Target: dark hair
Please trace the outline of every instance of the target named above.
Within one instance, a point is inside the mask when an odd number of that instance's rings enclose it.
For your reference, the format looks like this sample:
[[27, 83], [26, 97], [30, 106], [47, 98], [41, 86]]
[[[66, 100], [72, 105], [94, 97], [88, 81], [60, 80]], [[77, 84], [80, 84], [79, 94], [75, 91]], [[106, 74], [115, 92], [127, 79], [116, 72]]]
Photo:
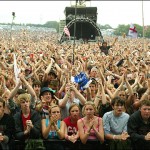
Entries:
[[139, 96], [140, 99], [145, 92], [146, 92], [147, 88], [143, 87], [145, 88], [141, 88], [137, 90], [137, 92]]
[[144, 101], [143, 99], [140, 103], [140, 107], [144, 106], [142, 105], [149, 106], [150, 106], [150, 100], [146, 99]]
[[104, 40], [102, 44], [107, 44], [106, 40], [105, 42]]
[[93, 84], [97, 86], [98, 83], [95, 78], [91, 78], [92, 82], [89, 84]]
[[32, 85], [32, 87], [36, 86], [37, 85], [41, 87], [41, 82], [39, 80], [35, 80]]
[[135, 79], [131, 79], [128, 81], [130, 85], [133, 85], [135, 81]]
[[5, 101], [1, 98], [0, 97], [0, 101], [3, 105], [4, 108], [5, 106]]
[[79, 113], [80, 111], [80, 106], [76, 103], [72, 103], [69, 108], [69, 115], [71, 110], [71, 109], [76, 106], [79, 108]]
[[26, 93], [26, 90], [22, 89], [18, 89], [17, 93], [18, 95]]
[[125, 106], [125, 101], [118, 96], [116, 96], [116, 97], [112, 99], [111, 104], [113, 107], [115, 104], [123, 106], [124, 104]]
[[47, 74], [49, 75], [53, 75], [55, 79], [56, 77], [57, 79], [57, 75], [54, 69], [51, 69], [49, 73]]

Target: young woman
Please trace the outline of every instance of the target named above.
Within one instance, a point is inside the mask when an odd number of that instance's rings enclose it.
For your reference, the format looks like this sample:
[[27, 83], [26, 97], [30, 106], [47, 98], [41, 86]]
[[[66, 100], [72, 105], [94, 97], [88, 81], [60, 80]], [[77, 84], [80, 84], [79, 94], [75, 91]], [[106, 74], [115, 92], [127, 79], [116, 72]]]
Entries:
[[79, 137], [77, 125], [77, 122], [80, 117], [80, 108], [78, 104], [75, 103], [71, 104], [71, 105], [69, 109], [69, 116], [67, 117], [63, 120], [65, 123], [65, 139], [70, 141], [74, 143], [76, 142], [76, 141]]
[[97, 139], [101, 142], [103, 143], [104, 141], [104, 134], [102, 118], [99, 117], [95, 115], [96, 113], [96, 108], [95, 104], [91, 101], [87, 101], [89, 102], [86, 102], [82, 110], [82, 112], [84, 116], [84, 117], [78, 120], [77, 125], [80, 138], [82, 143], [84, 144], [86, 143], [88, 139]]
[[[49, 110], [49, 114], [50, 118], [42, 119], [42, 134], [44, 139], [64, 139], [65, 124], [64, 122], [60, 120], [61, 116], [60, 109], [58, 105], [53, 105], [51, 106], [50, 106]], [[56, 143], [50, 143], [50, 146], [47, 141], [46, 146], [46, 148], [50, 147], [51, 149], [52, 150], [63, 150], [63, 146], [59, 144], [59, 145]]]

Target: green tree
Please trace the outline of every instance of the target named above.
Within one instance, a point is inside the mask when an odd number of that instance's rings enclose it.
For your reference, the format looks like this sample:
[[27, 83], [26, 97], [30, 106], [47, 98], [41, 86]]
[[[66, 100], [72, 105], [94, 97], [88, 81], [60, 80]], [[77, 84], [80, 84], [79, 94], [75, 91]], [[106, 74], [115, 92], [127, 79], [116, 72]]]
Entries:
[[122, 35], [124, 32], [127, 36], [129, 29], [130, 25], [117, 25], [119, 26], [115, 29], [114, 34], [118, 36], [122, 36]]
[[55, 28], [57, 31], [58, 33], [59, 29], [59, 23], [56, 21], [49, 21], [47, 22], [42, 26], [50, 28]]

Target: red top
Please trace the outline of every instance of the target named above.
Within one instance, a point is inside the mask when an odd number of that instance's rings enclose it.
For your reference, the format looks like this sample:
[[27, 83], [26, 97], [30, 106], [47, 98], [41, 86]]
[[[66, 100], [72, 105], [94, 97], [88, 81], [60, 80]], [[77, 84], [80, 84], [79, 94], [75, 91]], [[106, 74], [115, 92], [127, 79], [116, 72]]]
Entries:
[[67, 127], [68, 135], [76, 134], [78, 130], [77, 125], [77, 121], [76, 123], [72, 123], [71, 120], [70, 116], [68, 117], [67, 117], [63, 120], [65, 123]]
[[27, 125], [26, 127], [26, 122], [28, 119], [29, 121], [31, 117], [31, 113], [28, 113], [30, 114], [26, 117], [24, 117], [23, 113], [22, 115], [22, 119], [24, 130], [26, 130]]

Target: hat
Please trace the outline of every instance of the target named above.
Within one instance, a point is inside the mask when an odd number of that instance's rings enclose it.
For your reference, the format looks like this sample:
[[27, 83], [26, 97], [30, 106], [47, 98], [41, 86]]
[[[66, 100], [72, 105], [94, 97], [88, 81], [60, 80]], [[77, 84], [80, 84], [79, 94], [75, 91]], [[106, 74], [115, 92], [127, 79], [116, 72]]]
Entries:
[[56, 91], [51, 89], [52, 88], [46, 87], [44, 87], [42, 88], [41, 89], [39, 97], [41, 97], [44, 93], [45, 92], [50, 92], [53, 96]]
[[74, 77], [71, 77], [71, 81], [79, 84], [80, 91], [81, 90], [83, 90], [89, 87], [89, 84], [93, 81], [91, 79], [87, 78], [86, 74], [84, 72], [80, 72], [79, 74]]

